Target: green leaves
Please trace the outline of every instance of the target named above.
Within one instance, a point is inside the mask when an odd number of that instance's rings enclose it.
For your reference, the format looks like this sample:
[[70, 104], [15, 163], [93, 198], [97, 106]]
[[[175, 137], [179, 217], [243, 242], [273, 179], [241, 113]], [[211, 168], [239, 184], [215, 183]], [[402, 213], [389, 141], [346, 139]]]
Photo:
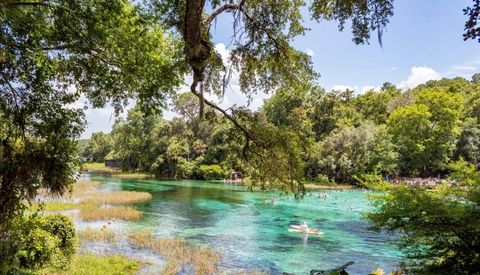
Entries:
[[403, 172], [413, 173], [413, 171], [424, 176], [445, 166], [451, 156], [455, 139], [460, 133], [460, 117], [462, 109], [462, 97], [457, 93], [448, 93], [445, 88], [427, 88], [420, 91], [413, 104], [397, 109], [392, 113], [387, 122], [388, 131], [392, 135], [394, 143], [397, 144], [400, 155], [400, 166]]
[[369, 42], [371, 31], [377, 31], [377, 37], [380, 44], [382, 44], [382, 40], [383, 30], [389, 22], [389, 18], [393, 15], [393, 0], [350, 0], [346, 1], [338, 0], [314, 0], [311, 6], [312, 17], [318, 21], [323, 19], [330, 20], [335, 20], [339, 22], [339, 29], [343, 30], [346, 22], [351, 19], [353, 41], [357, 44], [363, 44]]
[[455, 186], [446, 183], [431, 190], [423, 188], [414, 188], [407, 186], [392, 187], [383, 190], [387, 192], [373, 198], [376, 210], [365, 215], [372, 223], [372, 229], [378, 230], [383, 229], [400, 232], [402, 236], [399, 245], [407, 257], [412, 260], [408, 264], [409, 271], [414, 273], [459, 274], [468, 274], [475, 273], [480, 262], [479, 253], [480, 241], [478, 237], [480, 232], [479, 190], [480, 184], [480, 174], [472, 165], [468, 165], [463, 162], [458, 162], [450, 167], [456, 171], [451, 177], [457, 180]]

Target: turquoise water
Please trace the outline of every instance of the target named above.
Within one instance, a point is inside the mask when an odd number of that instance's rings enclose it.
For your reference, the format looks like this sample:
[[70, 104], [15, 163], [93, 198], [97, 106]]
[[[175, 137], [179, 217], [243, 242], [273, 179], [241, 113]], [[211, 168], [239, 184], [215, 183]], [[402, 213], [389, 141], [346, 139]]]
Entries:
[[[362, 213], [370, 208], [365, 193], [359, 190], [338, 192], [332, 191], [322, 191], [328, 197], [324, 200], [318, 198], [319, 192], [312, 192], [299, 202], [273, 193], [250, 192], [243, 187], [220, 183], [193, 181], [170, 182], [150, 180], [122, 180], [92, 175], [93, 179], [102, 181], [103, 188], [113, 190], [145, 191], [152, 194], [153, 200], [135, 206], [144, 214], [140, 221], [127, 223], [128, 230], [144, 228], [151, 228], [157, 236], [168, 236], [181, 237], [202, 245], [210, 245], [222, 253], [221, 268], [228, 269], [260, 270], [272, 274], [286, 272], [300, 274], [308, 273], [312, 269], [326, 269], [333, 268], [352, 260], [356, 263], [347, 269], [351, 274], [367, 274], [374, 269], [380, 267], [388, 271], [392, 271], [402, 258], [392, 242], [397, 238], [392, 234], [370, 232], [366, 229], [368, 225], [361, 217]], [[298, 224], [304, 219], [308, 225], [324, 232], [323, 236], [308, 236], [287, 231], [289, 224]], [[269, 203], [272, 198], [278, 199], [275, 204]]]

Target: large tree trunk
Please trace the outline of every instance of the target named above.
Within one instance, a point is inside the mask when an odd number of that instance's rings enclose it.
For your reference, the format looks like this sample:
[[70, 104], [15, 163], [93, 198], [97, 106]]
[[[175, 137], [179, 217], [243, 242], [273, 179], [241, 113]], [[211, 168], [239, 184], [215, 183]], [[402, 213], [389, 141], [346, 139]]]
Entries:
[[[187, 0], [186, 4], [185, 23], [184, 35], [186, 55], [188, 64], [190, 65], [193, 71], [193, 83], [191, 86], [191, 92], [195, 94], [199, 97], [200, 113], [200, 118], [204, 118], [204, 112], [203, 83], [205, 76], [205, 70], [213, 50], [208, 31], [208, 26], [205, 26], [202, 16], [204, 10], [205, 0]], [[200, 88], [197, 92], [197, 87], [200, 82]]]

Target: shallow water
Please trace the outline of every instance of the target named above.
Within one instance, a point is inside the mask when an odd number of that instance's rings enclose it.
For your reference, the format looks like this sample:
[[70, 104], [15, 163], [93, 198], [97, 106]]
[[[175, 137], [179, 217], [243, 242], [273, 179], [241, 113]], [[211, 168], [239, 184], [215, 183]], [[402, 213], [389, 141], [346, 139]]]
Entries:
[[[110, 190], [145, 191], [152, 194], [153, 199], [147, 203], [137, 204], [136, 208], [144, 213], [141, 221], [121, 223], [124, 230], [151, 229], [158, 236], [168, 236], [181, 237], [201, 245], [210, 245], [222, 253], [221, 268], [233, 270], [237, 269], [263, 271], [273, 274], [284, 272], [299, 274], [306, 274], [312, 269], [331, 269], [352, 260], [356, 263], [347, 269], [351, 274], [367, 274], [378, 266], [391, 272], [401, 259], [401, 255], [393, 244], [396, 236], [390, 234], [370, 232], [366, 230], [368, 224], [361, 218], [362, 212], [370, 208], [365, 193], [359, 190], [338, 192], [332, 191], [321, 191], [327, 194], [325, 201], [318, 198], [318, 192], [314, 192], [298, 202], [291, 197], [287, 199], [277, 194], [270, 193], [250, 192], [243, 187], [228, 184], [197, 181], [179, 181], [173, 182], [150, 180], [124, 180], [92, 175], [92, 179], [101, 181], [103, 189]], [[324, 236], [306, 236], [288, 231], [289, 224], [298, 224], [304, 219], [308, 225], [324, 232]], [[272, 198], [278, 199], [275, 204], [269, 203]]]

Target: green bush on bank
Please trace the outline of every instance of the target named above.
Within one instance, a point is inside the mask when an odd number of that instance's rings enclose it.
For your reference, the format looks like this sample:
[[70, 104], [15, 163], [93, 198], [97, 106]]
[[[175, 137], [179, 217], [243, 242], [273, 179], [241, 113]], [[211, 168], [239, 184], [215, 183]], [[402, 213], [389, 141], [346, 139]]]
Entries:
[[226, 171], [219, 165], [213, 164], [215, 165], [201, 165], [196, 169], [195, 170], [195, 176], [200, 179], [211, 180], [220, 180], [226, 178]]
[[23, 269], [36, 269], [48, 266], [59, 268], [67, 266], [74, 255], [77, 241], [74, 224], [70, 218], [66, 216], [58, 214], [47, 216], [42, 216], [37, 213], [18, 217], [13, 220], [10, 226], [4, 231], [0, 237], [0, 273], [17, 274]]

